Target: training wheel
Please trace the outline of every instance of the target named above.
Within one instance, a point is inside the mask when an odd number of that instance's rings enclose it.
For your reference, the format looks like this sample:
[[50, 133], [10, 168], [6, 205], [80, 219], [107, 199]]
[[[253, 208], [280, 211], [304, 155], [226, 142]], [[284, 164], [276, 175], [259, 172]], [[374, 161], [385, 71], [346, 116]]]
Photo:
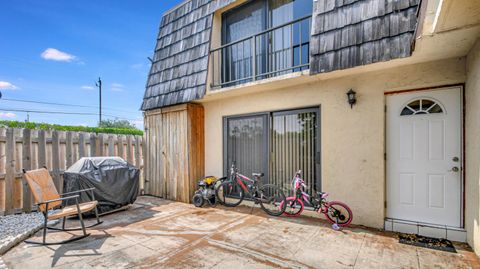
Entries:
[[335, 223], [333, 224], [332, 225], [332, 229], [336, 231], [339, 231], [340, 230], [340, 226], [337, 226], [339, 225]]

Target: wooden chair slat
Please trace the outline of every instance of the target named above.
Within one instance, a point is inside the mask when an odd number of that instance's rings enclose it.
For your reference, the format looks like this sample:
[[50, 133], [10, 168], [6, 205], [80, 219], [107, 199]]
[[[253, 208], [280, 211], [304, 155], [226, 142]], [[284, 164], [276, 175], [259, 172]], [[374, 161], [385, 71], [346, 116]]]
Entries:
[[[50, 220], [57, 219], [74, 215], [78, 215], [78, 213], [76, 205], [70, 205], [72, 206], [67, 206], [58, 211], [48, 215], [48, 219]], [[97, 206], [98, 202], [96, 201], [90, 201], [92, 202], [87, 202], [80, 204], [79, 203], [79, 207], [82, 214], [83, 213], [88, 212], [92, 210]]]
[[[60, 198], [60, 196], [49, 173], [47, 169], [41, 168], [42, 169], [31, 170], [25, 172], [25, 177], [36, 202], [39, 203]], [[62, 201], [57, 201], [48, 204], [48, 210], [53, 208], [62, 204]], [[46, 210], [46, 204], [41, 204], [38, 208], [42, 211]]]

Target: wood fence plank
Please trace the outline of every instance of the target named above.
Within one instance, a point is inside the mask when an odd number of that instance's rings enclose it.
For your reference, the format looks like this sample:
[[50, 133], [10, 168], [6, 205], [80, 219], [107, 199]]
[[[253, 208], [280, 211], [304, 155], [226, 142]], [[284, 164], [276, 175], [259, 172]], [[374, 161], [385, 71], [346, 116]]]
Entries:
[[[38, 136], [38, 131], [35, 130], [31, 132], [31, 142], [32, 140], [31, 147], [31, 169], [36, 169], [38, 166], [38, 139], [34, 136]], [[33, 140], [37, 140], [37, 143], [33, 143]]]
[[15, 162], [14, 158], [15, 154], [15, 148], [14, 129], [8, 128], [6, 132], [6, 166], [5, 189], [5, 213], [10, 214], [14, 213], [13, 202], [14, 204], [13, 195], [13, 191], [15, 176], [15, 172], [14, 170], [15, 166]]
[[[135, 143], [135, 166], [140, 169], [142, 164], [141, 161], [142, 155], [141, 148], [141, 136], [136, 136]], [[140, 170], [139, 191], [140, 192], [141, 192], [143, 188], [144, 185], [142, 181], [143, 176]]]
[[79, 135], [78, 146], [79, 158], [85, 157], [86, 156], [85, 151], [85, 134], [83, 132], [79, 133]]
[[128, 135], [127, 138], [127, 162], [133, 165], [133, 150], [132, 135]]
[[[65, 170], [66, 162], [66, 143], [62, 144], [61, 141], [62, 137], [65, 137], [65, 132], [61, 131], [58, 131], [59, 143], [59, 171]], [[66, 139], [65, 140], [66, 142]], [[60, 181], [61, 183], [61, 180]]]
[[[151, 179], [154, 177], [156, 171], [155, 169], [151, 169], [148, 171], [144, 171], [143, 175], [143, 179], [144, 183], [143, 184], [144, 192], [149, 193], [154, 193], [151, 188], [158, 188], [159, 186], [154, 185], [150, 184]], [[151, 138], [151, 133], [155, 131], [151, 127], [150, 121], [145, 120], [145, 138], [144, 142], [152, 146], [152, 147], [156, 147], [156, 144], [151, 143], [152, 139]], [[146, 166], [150, 166], [150, 152], [152, 151], [147, 151], [143, 150], [144, 156], [144, 162]]]
[[139, 149], [140, 153], [139, 157], [140, 161], [140, 178], [139, 182], [140, 182], [139, 190], [139, 194], [142, 195], [144, 194], [145, 182], [145, 177], [143, 168], [145, 165], [144, 158], [145, 154], [144, 147], [145, 143], [143, 137], [141, 136], [136, 136], [139, 138], [140, 142]]
[[125, 159], [124, 152], [124, 144], [123, 135], [118, 135], [117, 138], [117, 148], [118, 156], [122, 158], [123, 159]]
[[[21, 171], [22, 161], [22, 154], [23, 152], [22, 147], [22, 143], [23, 139], [22, 129], [20, 129], [14, 128], [15, 152], [14, 158], [15, 162], [14, 170], [16, 174], [17, 171]], [[15, 178], [14, 181], [13, 198], [14, 196], [14, 208], [17, 212], [21, 212], [22, 206], [23, 196], [22, 183], [22, 179], [21, 177], [19, 178]], [[22, 139], [22, 140], [18, 141], [15, 138], [19, 138]]]
[[115, 156], [114, 145], [115, 147], [114, 137], [113, 135], [109, 135], [108, 138], [108, 156]]
[[79, 159], [78, 155], [79, 156], [78, 152], [79, 148], [78, 147], [79, 143], [78, 142], [78, 138], [74, 137], [79, 133], [72, 133], [72, 163], [75, 163]]
[[54, 183], [57, 189], [57, 191], [62, 192], [60, 178], [60, 161], [59, 154], [60, 156], [59, 143], [59, 135], [58, 131], [54, 130], [52, 133], [52, 167], [53, 177]]
[[98, 156], [97, 155], [97, 150], [96, 152], [97, 146], [97, 138], [96, 134], [91, 133], [93, 134], [90, 135], [90, 157]]
[[66, 169], [68, 169], [73, 163], [73, 136], [72, 132], [67, 132], [66, 135], [66, 152], [65, 150], [66, 158]]
[[[31, 142], [31, 130], [29, 129], [23, 129], [23, 144], [22, 153], [23, 157], [22, 164], [22, 168], [27, 171], [32, 169], [32, 160], [31, 155], [32, 157]], [[30, 212], [31, 210], [32, 201], [32, 197], [29, 186], [28, 185], [25, 179], [23, 177], [23, 199], [22, 203], [24, 212]]]
[[142, 167], [141, 166], [141, 137], [139, 136], [137, 136], [135, 140], [135, 166], [138, 168]]
[[158, 126], [152, 123], [152, 121], [156, 120], [158, 116], [145, 119], [145, 133], [144, 144], [147, 144], [151, 146], [151, 148], [144, 149], [144, 166], [153, 168], [148, 171], [144, 171], [143, 175], [144, 185], [144, 193], [157, 193], [158, 197], [162, 195], [161, 189], [163, 191], [161, 184], [153, 184], [159, 180], [159, 165], [152, 167], [151, 165], [152, 161], [152, 152], [155, 151], [159, 153], [159, 161], [161, 161], [162, 156], [160, 147], [159, 147], [158, 143], [153, 143], [154, 139], [153, 140], [154, 133], [156, 138], [161, 139], [161, 133], [157, 133]]
[[[6, 146], [6, 139], [2, 141], [0, 141], [0, 171], [1, 173], [5, 173], [5, 166]], [[1, 210], [0, 215], [3, 215], [5, 210], [5, 180], [0, 180], [0, 212]], [[0, 135], [6, 137], [5, 135], [6, 129], [1, 127], [0, 131]]]
[[97, 136], [96, 151], [95, 149], [96, 153], [95, 157], [96, 156], [104, 156], [104, 148], [105, 144], [104, 139], [104, 135], [102, 134], [98, 134]]
[[45, 131], [43, 130], [39, 130], [38, 133], [38, 168], [46, 167], [47, 165], [47, 159], [46, 140]]
[[[165, 155], [166, 148], [165, 144], [168, 142], [164, 141], [167, 139], [165, 130], [164, 129], [165, 122], [165, 118], [163, 114], [159, 114], [157, 118], [151, 119], [151, 125], [156, 127], [156, 135], [158, 138], [156, 144], [157, 144], [156, 149], [161, 153], [160, 160], [164, 161], [166, 160]], [[159, 184], [160, 186], [158, 190], [161, 197], [166, 197], [168, 189], [168, 183], [164, 180], [166, 177], [165, 171], [166, 163], [161, 163], [156, 165], [155, 164], [156, 169], [156, 173], [154, 178], [150, 178], [148, 184], [152, 185]], [[151, 165], [154, 165], [155, 153], [151, 151], [149, 154], [151, 161]], [[160, 122], [156, 122], [157, 119]], [[153, 187], [149, 189], [154, 189]]]
[[162, 141], [159, 141], [159, 142], [161, 149], [162, 156], [161, 160], [162, 160], [160, 164], [161, 168], [160, 179], [159, 177], [160, 184], [163, 184], [164, 191], [163, 198], [168, 198], [169, 196], [170, 187], [170, 183], [168, 180], [168, 158], [167, 158], [169, 143], [168, 130], [169, 129], [165, 127], [168, 126], [168, 114], [162, 114], [161, 122], [162, 126], [161, 125], [162, 137]]

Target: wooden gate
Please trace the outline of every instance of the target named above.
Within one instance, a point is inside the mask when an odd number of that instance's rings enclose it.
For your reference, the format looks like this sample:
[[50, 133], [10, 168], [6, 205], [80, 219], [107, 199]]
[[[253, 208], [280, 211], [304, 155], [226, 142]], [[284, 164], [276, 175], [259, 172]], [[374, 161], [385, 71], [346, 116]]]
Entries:
[[170, 107], [152, 110], [145, 112], [145, 143], [146, 145], [144, 154], [145, 172], [145, 193], [167, 199], [189, 203], [196, 188], [196, 184], [199, 179], [204, 176], [204, 113], [203, 106], [196, 104], [183, 104]]

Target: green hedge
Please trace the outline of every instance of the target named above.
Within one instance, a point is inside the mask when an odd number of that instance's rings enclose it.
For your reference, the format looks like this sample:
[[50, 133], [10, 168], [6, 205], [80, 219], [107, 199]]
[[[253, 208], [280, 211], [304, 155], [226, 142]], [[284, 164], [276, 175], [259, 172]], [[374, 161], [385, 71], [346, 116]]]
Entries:
[[80, 132], [103, 133], [117, 134], [136, 135], [143, 135], [143, 131], [136, 129], [107, 128], [96, 127], [74, 126], [60, 125], [54, 124], [40, 123], [28, 122], [12, 121], [0, 120], [0, 127], [20, 128], [35, 129], [49, 130], [68, 131]]

